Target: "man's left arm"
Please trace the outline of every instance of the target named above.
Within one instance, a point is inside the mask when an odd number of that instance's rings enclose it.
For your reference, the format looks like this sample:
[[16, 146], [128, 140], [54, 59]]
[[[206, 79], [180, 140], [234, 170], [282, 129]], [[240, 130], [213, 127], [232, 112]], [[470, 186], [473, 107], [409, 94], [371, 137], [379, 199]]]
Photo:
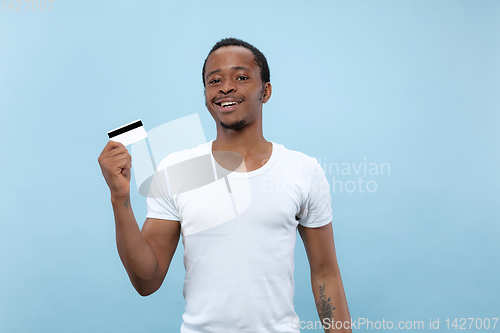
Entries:
[[350, 316], [336, 255], [333, 236], [332, 222], [324, 226], [316, 228], [303, 227], [301, 224], [297, 227], [305, 247], [309, 261], [311, 272], [311, 280], [312, 288], [319, 316], [324, 328], [325, 332], [352, 332], [350, 326]]

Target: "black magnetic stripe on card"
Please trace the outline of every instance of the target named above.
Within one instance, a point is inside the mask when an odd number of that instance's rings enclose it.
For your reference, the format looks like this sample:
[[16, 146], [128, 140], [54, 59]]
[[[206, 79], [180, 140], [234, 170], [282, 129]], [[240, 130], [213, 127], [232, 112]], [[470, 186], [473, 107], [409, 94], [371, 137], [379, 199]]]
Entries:
[[142, 121], [140, 120], [128, 125], [127, 125], [123, 127], [112, 131], [108, 133], [108, 135], [110, 139], [114, 137], [132, 130], [140, 127], [143, 126]]

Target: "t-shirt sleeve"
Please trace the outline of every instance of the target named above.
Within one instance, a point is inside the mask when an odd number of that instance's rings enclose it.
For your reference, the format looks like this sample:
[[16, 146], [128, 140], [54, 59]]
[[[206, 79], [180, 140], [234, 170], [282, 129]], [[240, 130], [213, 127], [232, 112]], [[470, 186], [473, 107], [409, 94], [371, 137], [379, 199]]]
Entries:
[[168, 188], [166, 170], [161, 170], [155, 174], [151, 182], [149, 193], [147, 199], [147, 210], [148, 208], [147, 218], [151, 218], [171, 220], [180, 221], [178, 210]]
[[310, 168], [306, 176], [308, 180], [308, 189], [305, 202], [301, 206], [297, 217], [299, 224], [305, 227], [317, 228], [326, 225], [332, 221], [332, 212], [331, 205], [332, 201], [330, 193], [330, 186], [326, 178], [324, 171], [316, 160], [314, 159]]

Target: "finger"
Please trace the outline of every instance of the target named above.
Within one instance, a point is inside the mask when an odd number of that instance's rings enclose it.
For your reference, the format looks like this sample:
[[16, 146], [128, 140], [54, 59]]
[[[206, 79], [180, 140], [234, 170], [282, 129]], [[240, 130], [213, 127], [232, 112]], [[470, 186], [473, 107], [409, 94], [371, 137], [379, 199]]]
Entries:
[[124, 176], [128, 174], [131, 170], [131, 165], [129, 164], [127, 164], [122, 170], [121, 172]]
[[114, 171], [113, 174], [118, 175], [121, 173], [124, 175], [129, 170], [130, 170], [132, 166], [129, 160], [127, 159], [122, 159], [113, 164], [112, 170]]
[[105, 157], [111, 157], [124, 154], [129, 155], [128, 149], [123, 146], [124, 147], [118, 147], [112, 150], [105, 153]]
[[107, 158], [106, 160], [110, 162], [108, 163], [116, 163], [117, 161], [126, 160], [130, 163], [131, 163], [131, 158], [130, 154], [126, 153], [127, 154], [120, 154], [113, 156]]
[[110, 158], [125, 154], [125, 155], [129, 155], [128, 149], [123, 146], [124, 147], [118, 147], [109, 151], [103, 152], [99, 158], [98, 160], [106, 160]]
[[126, 149], [124, 145], [122, 143], [115, 141], [110, 140], [106, 145], [103, 150], [103, 152], [108, 152], [114, 150], [112, 149], [120, 148], [124, 148]]
[[98, 161], [102, 160], [103, 158], [107, 157], [110, 152], [117, 149], [121, 149], [117, 152], [121, 152], [124, 148], [126, 150], [125, 146], [122, 144], [118, 142], [112, 141], [108, 141], [108, 142], [104, 148], [103, 149], [98, 159]]
[[111, 156], [101, 156], [98, 160], [100, 164], [101, 168], [108, 169], [106, 170], [111, 170], [115, 167], [117, 162], [124, 160], [129, 161], [131, 164], [131, 158], [132, 157], [127, 154], [117, 154], [119, 155]]

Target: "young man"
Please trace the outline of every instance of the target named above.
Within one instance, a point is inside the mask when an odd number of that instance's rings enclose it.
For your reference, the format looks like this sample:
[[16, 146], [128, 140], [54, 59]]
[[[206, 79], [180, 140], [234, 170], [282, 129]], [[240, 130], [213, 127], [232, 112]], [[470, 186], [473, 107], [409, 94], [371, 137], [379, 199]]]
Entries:
[[[241, 40], [230, 38], [218, 42], [209, 53], [202, 70], [206, 106], [216, 122], [217, 136], [215, 140], [187, 151], [171, 154], [185, 158], [205, 155], [216, 156], [216, 152], [236, 152], [244, 158], [237, 170], [226, 177], [199, 189], [176, 194], [168, 191], [148, 198], [148, 215], [141, 232], [134, 217], [129, 199], [131, 158], [127, 150], [122, 144], [111, 141], [106, 145], [99, 158], [103, 175], [110, 189], [115, 219], [117, 245], [120, 257], [133, 285], [141, 296], [151, 295], [160, 287], [166, 275], [181, 233], [183, 237], [186, 273], [184, 292], [186, 305], [181, 332], [297, 332], [301, 326], [293, 307], [293, 257], [297, 229], [304, 243], [310, 264], [312, 287], [319, 315], [326, 332], [340, 331], [350, 331], [350, 317], [335, 252], [331, 219], [331, 200], [328, 183], [324, 173], [315, 159], [264, 139], [262, 129], [262, 108], [271, 96], [270, 74], [266, 59], [258, 49]], [[225, 186], [230, 189], [233, 205], [227, 203], [228, 193]]]

